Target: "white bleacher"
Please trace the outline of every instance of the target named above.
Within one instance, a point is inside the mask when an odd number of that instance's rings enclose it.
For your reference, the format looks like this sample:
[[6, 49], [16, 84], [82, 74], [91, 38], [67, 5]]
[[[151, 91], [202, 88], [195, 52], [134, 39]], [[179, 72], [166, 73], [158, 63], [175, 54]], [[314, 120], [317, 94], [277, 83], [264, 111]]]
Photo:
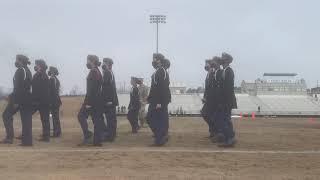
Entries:
[[248, 94], [237, 94], [236, 96], [238, 107], [238, 109], [233, 111], [236, 113], [241, 113], [245, 114], [257, 111], [259, 105], [256, 104], [250, 99]]
[[[265, 95], [251, 96], [247, 94], [236, 94], [237, 101], [238, 105], [238, 109], [233, 110], [233, 113], [238, 114], [250, 114], [253, 112], [257, 113], [259, 105], [261, 109], [260, 114], [263, 115], [320, 115], [320, 101], [315, 101], [307, 95]], [[182, 107], [183, 112], [187, 114], [199, 114], [202, 107], [202, 102], [201, 100], [203, 96], [202, 94], [172, 94], [172, 101], [169, 105], [169, 112], [175, 114]], [[120, 106], [128, 106], [129, 100], [129, 94], [119, 94], [119, 100]]]
[[[266, 105], [270, 107], [270, 109], [268, 110], [270, 114], [293, 114], [300, 115], [319, 114], [320, 112], [320, 107], [313, 103], [307, 95], [259, 95], [258, 98]], [[261, 111], [262, 113], [264, 112], [263, 107]]]

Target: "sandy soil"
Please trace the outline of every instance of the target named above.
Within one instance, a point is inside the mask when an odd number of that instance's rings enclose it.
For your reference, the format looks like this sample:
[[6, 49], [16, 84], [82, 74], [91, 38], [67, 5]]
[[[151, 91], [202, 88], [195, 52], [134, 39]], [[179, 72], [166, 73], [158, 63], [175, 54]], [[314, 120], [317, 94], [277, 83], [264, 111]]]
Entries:
[[[302, 118], [266, 118], [234, 120], [238, 143], [234, 149], [222, 149], [213, 144], [206, 138], [208, 134], [206, 125], [201, 118], [170, 118], [170, 142], [163, 148], [148, 147], [152, 142], [150, 130], [146, 128], [136, 135], [130, 134], [130, 128], [128, 123], [123, 117], [119, 117], [117, 142], [104, 144], [102, 148], [84, 147], [80, 148], [76, 146], [81, 140], [81, 132], [75, 114], [78, 107], [74, 105], [72, 110], [64, 111], [62, 120], [63, 130], [63, 136], [59, 139], [54, 139], [49, 143], [41, 143], [37, 141], [41, 128], [41, 122], [36, 115], [34, 121], [34, 147], [30, 148], [17, 147], [18, 141], [11, 145], [0, 145], [0, 179], [33, 179], [37, 180], [50, 179], [72, 180], [79, 179], [114, 179], [118, 180], [127, 179], [208, 179], [225, 179], [246, 180], [265, 179], [286, 180], [297, 179], [316, 180], [320, 179], [320, 147], [319, 143], [320, 133], [320, 119], [311, 120]], [[16, 135], [20, 133], [20, 123], [18, 118], [15, 119]], [[0, 134], [4, 135], [3, 123], [0, 123]], [[80, 104], [77, 100], [68, 99], [69, 102]], [[67, 102], [65, 108], [70, 108]]]

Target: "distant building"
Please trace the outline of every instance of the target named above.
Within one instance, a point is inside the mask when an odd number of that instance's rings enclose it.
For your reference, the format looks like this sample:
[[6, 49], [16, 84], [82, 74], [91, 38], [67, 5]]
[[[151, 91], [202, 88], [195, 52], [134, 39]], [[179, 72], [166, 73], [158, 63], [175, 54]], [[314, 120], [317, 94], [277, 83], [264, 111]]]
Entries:
[[186, 93], [187, 88], [185, 84], [184, 83], [172, 82], [171, 82], [170, 86], [170, 90], [172, 94], [182, 94]]
[[264, 73], [263, 78], [252, 81], [242, 81], [241, 85], [241, 89], [242, 93], [246, 93], [252, 95], [266, 95], [270, 94], [281, 95], [303, 95], [307, 94], [307, 88], [305, 80], [297, 78], [297, 74], [295, 73]]

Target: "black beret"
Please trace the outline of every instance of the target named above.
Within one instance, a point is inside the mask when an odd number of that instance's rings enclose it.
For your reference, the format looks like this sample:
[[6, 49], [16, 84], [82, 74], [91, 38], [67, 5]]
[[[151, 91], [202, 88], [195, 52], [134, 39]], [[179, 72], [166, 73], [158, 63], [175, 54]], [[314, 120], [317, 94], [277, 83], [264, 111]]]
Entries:
[[103, 58], [103, 61], [104, 63], [113, 64], [113, 60], [110, 58]]
[[153, 55], [153, 59], [160, 60], [164, 60], [165, 57], [161, 54], [159, 53], [154, 53]]
[[29, 65], [32, 63], [28, 60], [30, 59], [26, 56], [21, 54], [17, 54], [16, 56], [16, 60], [20, 61], [25, 65]]
[[212, 59], [207, 59], [206, 58], [205, 63], [212, 64]]
[[221, 59], [223, 59], [217, 56], [214, 56], [212, 59], [212, 63], [214, 63], [220, 65], [221, 63]]
[[223, 52], [221, 57], [222, 61], [226, 61], [230, 63], [233, 61], [233, 58], [230, 54]]
[[94, 63], [95, 65], [100, 66], [101, 65], [101, 61], [100, 63], [99, 60], [98, 56], [94, 55], [89, 55], [87, 56], [87, 60], [88, 60]]
[[169, 60], [168, 59], [164, 59], [163, 62], [163, 66], [165, 69], [169, 69], [171, 64]]
[[137, 77], [133, 77], [132, 75], [131, 80], [137, 83], [138, 82], [138, 78]]
[[42, 69], [46, 70], [48, 68], [46, 62], [42, 59], [37, 59], [36, 61], [35, 59], [35, 64], [40, 66]]
[[137, 78], [137, 82], [138, 84], [142, 84], [144, 79], [142, 78]]
[[49, 72], [53, 73], [55, 75], [59, 75], [58, 69], [56, 67], [50, 66], [49, 68]]

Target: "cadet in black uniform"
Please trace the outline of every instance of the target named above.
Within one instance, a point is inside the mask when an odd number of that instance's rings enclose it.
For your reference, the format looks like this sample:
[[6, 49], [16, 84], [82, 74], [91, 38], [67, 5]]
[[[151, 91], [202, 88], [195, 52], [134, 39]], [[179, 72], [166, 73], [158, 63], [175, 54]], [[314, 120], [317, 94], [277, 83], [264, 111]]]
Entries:
[[223, 81], [222, 100], [223, 104], [223, 108], [222, 115], [219, 119], [219, 125], [221, 129], [222, 133], [224, 137], [224, 142], [218, 146], [225, 147], [232, 147], [235, 143], [235, 134], [233, 129], [233, 125], [231, 119], [231, 110], [237, 108], [237, 104], [235, 95], [234, 90], [234, 73], [232, 69], [229, 65], [233, 60], [232, 56], [226, 53], [222, 53], [221, 59], [221, 63], [223, 67], [222, 77]]
[[147, 121], [149, 120], [151, 130], [153, 131], [155, 140], [154, 141], [154, 145], [161, 146], [165, 144], [168, 140], [168, 130], [169, 126], [168, 117], [168, 105], [170, 102], [171, 98], [169, 86], [170, 83], [167, 71], [164, 69], [163, 64], [165, 65], [164, 56], [160, 54], [153, 54], [153, 65], [156, 69], [156, 72], [152, 76], [152, 80], [150, 92], [148, 98], [149, 106], [148, 111], [149, 109]]
[[117, 125], [116, 108], [119, 104], [118, 99], [116, 88], [115, 78], [112, 70], [113, 64], [113, 60], [109, 58], [104, 58], [103, 61], [103, 67], [102, 65], [103, 73], [102, 95], [103, 103], [103, 114], [105, 115], [106, 123], [105, 125], [104, 118], [102, 117], [103, 121], [103, 140], [105, 141], [112, 142], [115, 140], [116, 136]]
[[205, 81], [205, 89], [203, 99], [202, 98], [203, 106], [201, 112], [201, 114], [206, 123], [208, 124], [210, 136], [209, 136], [210, 138], [214, 136], [214, 133], [211, 127], [212, 127], [210, 124], [210, 120], [209, 116], [212, 115], [213, 115], [211, 110], [208, 106], [209, 101], [212, 101], [209, 96], [209, 92], [210, 94], [212, 90], [213, 76], [213, 66], [212, 59], [205, 61], [205, 70], [207, 71], [207, 75]]
[[102, 140], [102, 121], [101, 117], [102, 105], [101, 94], [102, 80], [102, 76], [100, 71], [98, 68], [101, 64], [98, 57], [95, 55], [87, 55], [87, 67], [90, 71], [87, 77], [87, 90], [86, 94], [85, 99], [78, 115], [78, 119], [82, 129], [84, 137], [83, 142], [79, 145], [86, 145], [91, 144], [92, 137], [92, 133], [88, 129], [88, 125], [87, 120], [90, 114], [92, 118], [94, 126], [94, 130], [93, 145], [96, 146], [102, 146], [101, 142]]
[[49, 142], [50, 140], [50, 131], [49, 110], [49, 79], [46, 72], [47, 68], [48, 68], [45, 61], [41, 59], [37, 59], [39, 60], [35, 60], [35, 65], [34, 69], [36, 73], [34, 74], [32, 82], [32, 98], [33, 110], [33, 114], [38, 111], [39, 111], [42, 125], [42, 134], [40, 140], [39, 138], [40, 141]]
[[222, 74], [222, 69], [220, 68], [221, 64], [220, 63], [221, 59], [220, 58], [215, 56], [212, 60], [212, 66], [214, 70], [211, 74], [211, 86], [209, 91], [207, 95], [208, 99], [207, 104], [209, 110], [209, 119], [210, 129], [213, 134], [212, 133], [211, 140], [213, 142], [220, 142], [222, 141], [220, 136], [222, 132], [221, 133], [221, 129], [218, 128], [219, 121], [218, 123], [217, 112], [221, 109], [223, 105], [222, 100], [223, 83]]
[[60, 107], [62, 104], [60, 97], [60, 82], [58, 78], [57, 77], [59, 74], [58, 69], [55, 67], [49, 67], [48, 76], [49, 74], [49, 104], [50, 112], [52, 116], [53, 126], [53, 136], [51, 137], [59, 137], [61, 136], [61, 132], [60, 115]]
[[28, 67], [30, 64], [29, 58], [23, 55], [16, 55], [16, 60], [15, 65], [17, 69], [14, 76], [13, 81], [13, 92], [9, 96], [8, 100], [8, 104], [6, 108], [3, 113], [3, 120], [6, 131], [6, 138], [0, 142], [6, 144], [12, 144], [14, 136], [13, 121], [13, 115], [20, 111], [21, 120], [22, 124], [22, 139], [21, 146], [32, 146], [32, 118], [31, 95], [31, 88], [32, 76], [31, 72]]
[[130, 94], [130, 102], [128, 107], [129, 111], [128, 110], [127, 118], [129, 121], [131, 125], [132, 129], [132, 133], [137, 133], [140, 128], [139, 125], [138, 121], [139, 119], [139, 111], [141, 106], [140, 101], [139, 90], [137, 86], [137, 83], [138, 79], [134, 77], [131, 77], [131, 82], [132, 88]]

